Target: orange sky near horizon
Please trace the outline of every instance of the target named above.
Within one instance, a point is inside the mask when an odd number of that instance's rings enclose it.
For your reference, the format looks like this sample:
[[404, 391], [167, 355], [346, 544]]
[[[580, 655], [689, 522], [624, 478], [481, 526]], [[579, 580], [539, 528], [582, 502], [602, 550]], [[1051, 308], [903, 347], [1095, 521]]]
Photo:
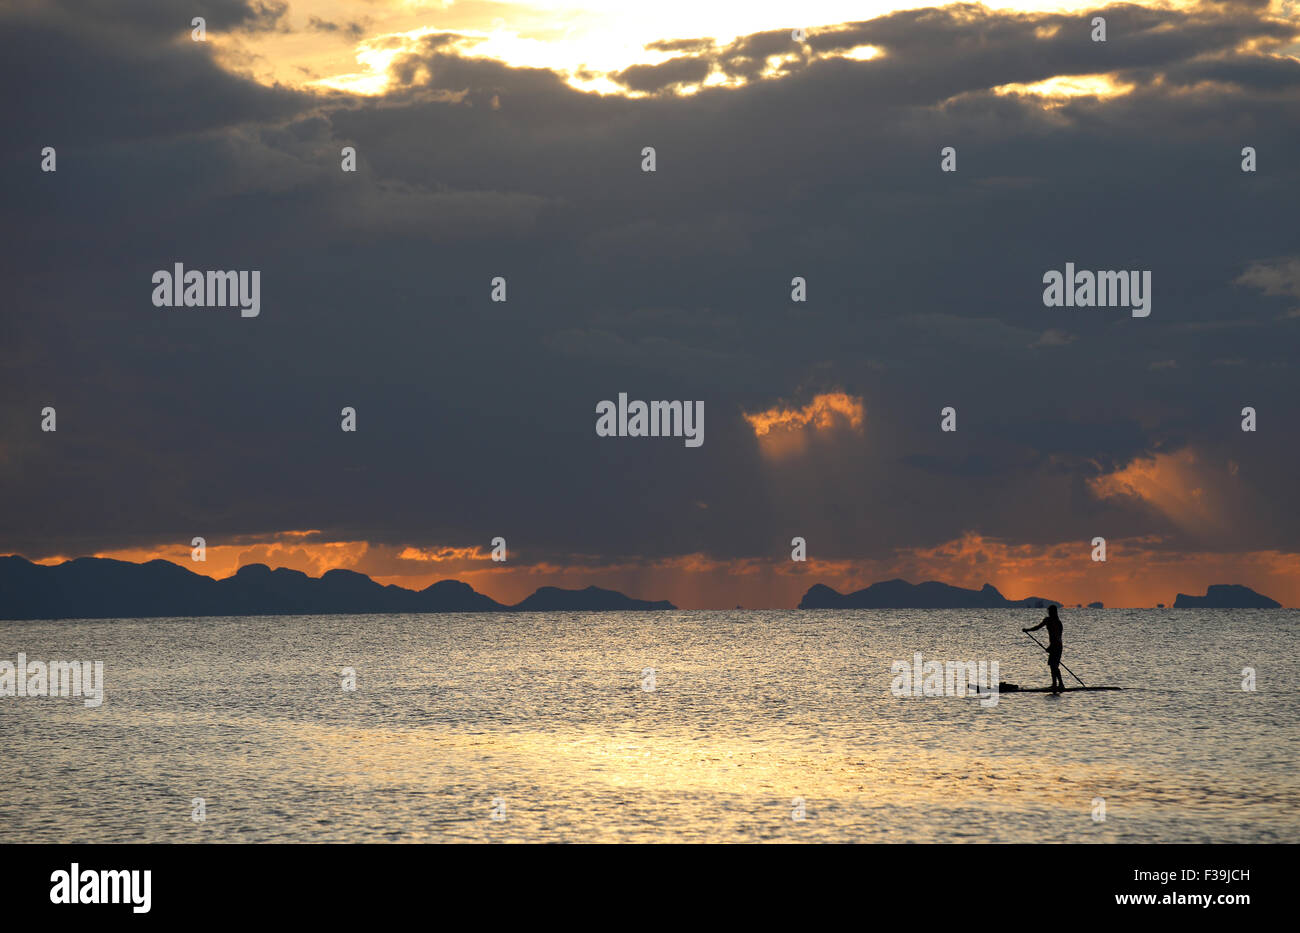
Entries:
[[[1110, 608], [1170, 605], [1178, 592], [1201, 596], [1212, 583], [1241, 583], [1290, 607], [1300, 606], [1300, 555], [1267, 550], [1236, 554], [1174, 553], [1160, 550], [1157, 541], [1140, 539], [1108, 541], [1107, 562], [1093, 562], [1090, 542], [1064, 542], [1048, 547], [1011, 544], [971, 533], [936, 547], [901, 550], [888, 559], [818, 560], [813, 548], [806, 563], [793, 562], [786, 548], [773, 557], [719, 560], [697, 553], [662, 559], [610, 561], [576, 554], [570, 563], [530, 562], [526, 555], [511, 555], [505, 563], [493, 563], [488, 547], [425, 549], [370, 544], [364, 541], [305, 541], [310, 533], [296, 532], [258, 543], [208, 546], [206, 562], [192, 562], [188, 546], [110, 550], [93, 556], [140, 562], [161, 558], [220, 580], [251, 562], [296, 569], [315, 577], [336, 567], [366, 574], [379, 582], [418, 590], [442, 579], [458, 579], [504, 604], [516, 603], [542, 585], [573, 589], [596, 585], [643, 599], [668, 599], [682, 609], [793, 608], [811, 585], [822, 582], [844, 593], [899, 576], [913, 583], [934, 580], [974, 589], [990, 582], [1010, 599], [1038, 596], [1059, 600], [1069, 606], [1102, 600]], [[42, 558], [38, 563], [55, 565], [67, 557]]]
[[[195, 562], [187, 544], [105, 550], [92, 556], [140, 562], [161, 558], [221, 580], [251, 562], [290, 568], [315, 576], [340, 568], [366, 574], [378, 582], [418, 590], [440, 580], [459, 579], [503, 604], [515, 604], [543, 585], [574, 589], [596, 585], [642, 599], [669, 600], [683, 609], [791, 608], [815, 582], [848, 592], [896, 577], [915, 583], [932, 580], [974, 589], [991, 582], [1007, 598], [1045, 597], [1071, 606], [1099, 601], [1112, 608], [1170, 606], [1178, 593], [1201, 596], [1210, 584], [1243, 584], [1290, 607], [1300, 607], [1300, 554], [1264, 549], [1223, 552], [1208, 548], [1174, 550], [1160, 535], [1106, 539], [1107, 561], [1093, 561], [1091, 540], [1063, 541], [1048, 545], [1015, 543], [971, 531], [930, 547], [899, 548], [886, 558], [818, 558], [815, 539], [808, 542], [807, 562], [792, 562], [788, 539], [773, 541], [770, 554], [723, 560], [699, 553], [653, 558], [575, 554], [544, 560], [512, 546], [504, 563], [492, 561], [490, 544], [379, 544], [360, 539], [330, 540], [316, 529], [239, 537], [227, 544], [209, 540], [205, 562]], [[1124, 466], [1086, 481], [1094, 498], [1152, 517], [1154, 527], [1176, 528], [1192, 541], [1225, 541], [1238, 517], [1262, 507], [1250, 499], [1250, 486], [1236, 461], [1217, 462], [1192, 448], [1136, 458]], [[838, 390], [814, 395], [805, 403], [781, 401], [759, 412], [744, 414], [765, 459], [785, 463], [804, 454], [812, 444], [864, 437], [868, 429], [864, 399]], [[36, 562], [50, 565], [69, 558], [55, 555]]]

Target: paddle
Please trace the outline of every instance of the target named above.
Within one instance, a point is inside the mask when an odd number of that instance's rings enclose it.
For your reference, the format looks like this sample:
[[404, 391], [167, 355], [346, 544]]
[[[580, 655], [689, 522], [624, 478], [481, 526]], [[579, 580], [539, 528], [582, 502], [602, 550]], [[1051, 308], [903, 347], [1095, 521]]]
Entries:
[[[1037, 639], [1031, 634], [1027, 632], [1023, 632], [1032, 639], [1037, 645], [1050, 655], [1050, 651]], [[1059, 665], [1064, 668], [1078, 681], [1079, 681], [1080, 685], [1086, 688], [1087, 685], [1083, 683], [1083, 681], [1068, 668], [1063, 664]]]

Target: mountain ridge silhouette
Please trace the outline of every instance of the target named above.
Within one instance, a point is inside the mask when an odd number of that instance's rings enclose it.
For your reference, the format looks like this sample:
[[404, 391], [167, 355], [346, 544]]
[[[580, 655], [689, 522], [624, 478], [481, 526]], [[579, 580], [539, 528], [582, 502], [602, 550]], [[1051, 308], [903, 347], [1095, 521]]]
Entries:
[[[297, 570], [258, 563], [243, 565], [231, 576], [218, 581], [161, 558], [141, 563], [83, 556], [55, 565], [38, 565], [18, 555], [0, 556], [0, 620], [90, 618], [206, 617], [275, 614], [331, 614], [580, 611], [664, 611], [678, 608], [667, 600], [642, 600], [595, 586], [571, 590], [545, 585], [514, 605], [500, 603], [455, 579], [441, 580], [419, 590], [378, 583], [365, 574], [336, 568], [314, 578]], [[989, 583], [976, 591], [935, 581], [914, 584], [895, 578], [846, 594], [823, 584], [814, 584], [804, 595], [797, 609], [845, 609], [1042, 608], [1060, 601], [1035, 596], [1010, 600]], [[1210, 584], [1204, 597], [1179, 593], [1171, 608], [1282, 608], [1279, 603], [1241, 584]]]
[[677, 608], [666, 600], [648, 601], [592, 586], [577, 591], [544, 586], [516, 605], [501, 604], [458, 580], [440, 580], [419, 591], [378, 583], [363, 573], [337, 568], [314, 578], [298, 570], [255, 563], [242, 566], [232, 575], [218, 581], [161, 558], [142, 563], [84, 556], [55, 565], [38, 565], [18, 555], [0, 556], [0, 620], [80, 618], [149, 618], [171, 616], [229, 616], [275, 614], [345, 614], [477, 612], [672, 610]]
[[[843, 594], [824, 584], [814, 584], [805, 594], [798, 609], [930, 609], [953, 608], [1045, 608], [1052, 603], [1063, 609], [1068, 607], [1059, 601], [1033, 596], [1016, 600], [1005, 598], [993, 585], [986, 583], [980, 590], [968, 589], [934, 581], [912, 584], [900, 579], [879, 582], [860, 590]], [[1179, 593], [1171, 608], [1283, 608], [1280, 603], [1243, 585], [1233, 584], [1209, 585], [1205, 597], [1190, 596]], [[1102, 608], [1102, 602], [1089, 603], [1089, 608]]]
[[1178, 593], [1173, 604], [1174, 609], [1189, 608], [1282, 608], [1280, 603], [1248, 587], [1237, 584], [1208, 584], [1205, 596], [1195, 596]]
[[824, 584], [814, 584], [806, 593], [798, 605], [799, 609], [858, 608], [903, 609], [1045, 607], [1054, 604], [1064, 609], [1064, 603], [1041, 597], [1029, 597], [1018, 600], [1007, 599], [994, 587], [986, 582], [980, 590], [969, 589], [935, 581], [913, 584], [898, 578], [879, 582], [848, 594], [843, 594]]

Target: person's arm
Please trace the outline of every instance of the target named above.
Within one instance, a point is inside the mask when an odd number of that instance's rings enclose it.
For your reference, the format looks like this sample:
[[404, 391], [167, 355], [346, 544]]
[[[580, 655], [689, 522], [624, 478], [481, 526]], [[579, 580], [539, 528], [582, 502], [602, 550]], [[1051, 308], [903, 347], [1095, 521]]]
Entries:
[[1045, 620], [1032, 628], [1027, 628], [1021, 630], [1027, 633], [1035, 631], [1042, 628], [1046, 625], [1046, 618]]

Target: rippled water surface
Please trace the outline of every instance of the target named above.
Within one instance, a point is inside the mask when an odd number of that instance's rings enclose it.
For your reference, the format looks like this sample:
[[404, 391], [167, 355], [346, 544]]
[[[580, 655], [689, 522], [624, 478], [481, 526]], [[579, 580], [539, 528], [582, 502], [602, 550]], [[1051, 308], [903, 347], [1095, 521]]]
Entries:
[[[990, 709], [971, 697], [899, 698], [890, 693], [892, 660], [998, 660], [1003, 681], [1047, 684], [1046, 656], [1018, 630], [1039, 620], [1041, 610], [1000, 611], [758, 612], [280, 617], [0, 623], [0, 658], [103, 660], [107, 690], [98, 710], [71, 699], [0, 697], [0, 729], [7, 765], [0, 791], [0, 841], [829, 841], [1300, 842], [1300, 661], [1296, 611], [1066, 611], [1066, 664], [1088, 683], [1123, 685], [1123, 692], [1005, 695]], [[341, 690], [341, 670], [356, 669], [357, 690]], [[1241, 690], [1245, 667], [1257, 670], [1257, 690]], [[206, 821], [190, 819], [195, 797], [206, 800]], [[804, 800], [805, 820], [791, 819], [796, 797]], [[1097, 797], [1105, 799], [1105, 821], [1093, 820]], [[643, 690], [646, 668], [654, 669], [654, 692]]]

